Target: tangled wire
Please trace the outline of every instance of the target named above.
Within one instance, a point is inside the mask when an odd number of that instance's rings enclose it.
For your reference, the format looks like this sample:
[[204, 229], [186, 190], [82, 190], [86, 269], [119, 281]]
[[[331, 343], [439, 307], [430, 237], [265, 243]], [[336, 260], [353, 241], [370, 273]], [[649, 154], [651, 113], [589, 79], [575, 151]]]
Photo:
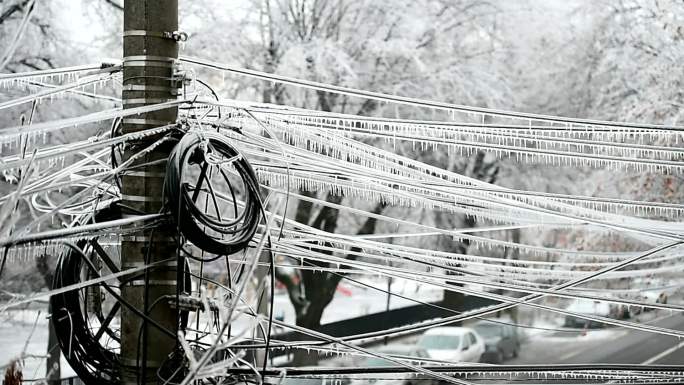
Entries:
[[[128, 303], [107, 283], [103, 283], [85, 286], [78, 290], [71, 290], [52, 295], [49, 300], [52, 311], [51, 321], [54, 326], [60, 348], [69, 364], [84, 383], [91, 384], [120, 384], [122, 378], [120, 357], [117, 349], [120, 343], [120, 332], [113, 319], [125, 305], [129, 310], [134, 306]], [[98, 238], [80, 240], [76, 244], [63, 241], [64, 248], [57, 263], [52, 286], [53, 290], [79, 284], [105, 274], [101, 266], [108, 266], [110, 270], [120, 268], [107, 265], [95, 249]], [[83, 225], [120, 219], [126, 209], [113, 203], [108, 207], [92, 215], [83, 216], [78, 222]], [[183, 275], [184, 279], [178, 284], [182, 292], [191, 287], [189, 266], [185, 263]], [[141, 278], [144, 272], [121, 276], [117, 285], [125, 285], [130, 281]], [[108, 315], [104, 311], [107, 307], [100, 288], [107, 290], [112, 300]], [[181, 311], [179, 322], [179, 329], [184, 330], [187, 324], [187, 311]], [[145, 319], [150, 319], [146, 313], [139, 312], [139, 316]]]
[[[164, 188], [168, 204], [180, 231], [185, 238], [203, 251], [217, 255], [215, 259], [238, 252], [246, 248], [257, 230], [261, 214], [261, 202], [257, 177], [252, 167], [237, 149], [229, 143], [227, 138], [213, 132], [189, 132], [178, 143], [169, 157]], [[244, 192], [244, 208], [240, 212], [236, 192], [238, 187], [231, 183], [228, 168], [231, 164], [241, 179]], [[222, 177], [230, 193], [230, 198], [222, 194], [213, 187], [212, 180], [213, 176]], [[207, 209], [198, 206], [197, 201], [201, 192], [208, 195], [207, 199], [211, 198], [214, 213], [210, 214]], [[234, 214], [233, 218], [225, 218], [218, 200], [232, 202]], [[199, 176], [195, 185], [183, 180], [192, 174], [193, 166], [199, 167]]]

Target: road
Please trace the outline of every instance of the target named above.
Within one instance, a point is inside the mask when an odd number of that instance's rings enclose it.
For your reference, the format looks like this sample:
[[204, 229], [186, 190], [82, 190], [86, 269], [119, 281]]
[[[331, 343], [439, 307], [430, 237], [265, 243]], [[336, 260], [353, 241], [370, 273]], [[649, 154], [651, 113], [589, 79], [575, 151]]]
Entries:
[[[607, 328], [600, 330], [591, 330], [584, 336], [573, 333], [558, 333], [531, 340], [523, 345], [519, 358], [507, 360], [506, 364], [576, 364], [598, 363], [611, 364], [651, 364], [684, 365], [684, 340], [669, 336], [620, 328]], [[647, 323], [651, 325], [684, 331], [684, 315], [677, 314], [657, 317]]]

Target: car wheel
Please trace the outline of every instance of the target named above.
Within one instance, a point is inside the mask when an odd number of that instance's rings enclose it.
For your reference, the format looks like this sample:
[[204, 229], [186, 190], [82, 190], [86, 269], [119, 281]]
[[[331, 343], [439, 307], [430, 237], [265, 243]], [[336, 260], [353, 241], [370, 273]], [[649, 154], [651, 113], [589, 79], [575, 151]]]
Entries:
[[503, 350], [500, 349], [497, 351], [497, 355], [495, 359], [496, 362], [494, 363], [498, 364], [502, 364], [504, 360], [505, 355], [504, 354]]

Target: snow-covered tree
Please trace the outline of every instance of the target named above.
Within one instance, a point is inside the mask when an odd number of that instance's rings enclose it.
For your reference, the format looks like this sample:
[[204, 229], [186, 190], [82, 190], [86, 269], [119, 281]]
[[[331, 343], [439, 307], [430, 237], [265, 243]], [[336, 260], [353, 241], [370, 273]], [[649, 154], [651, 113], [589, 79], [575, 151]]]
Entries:
[[[192, 34], [193, 38], [189, 53], [207, 55], [214, 59], [268, 72], [350, 87], [442, 101], [498, 107], [512, 107], [505, 58], [509, 54], [503, 31], [499, 28], [500, 8], [489, 2], [477, 0], [443, 1], [436, 0], [379, 2], [370, 0], [352, 1], [308, 0], [261, 0], [247, 2], [244, 7], [226, 12], [214, 12], [220, 8], [215, 2], [194, 2], [195, 12], [188, 12], [187, 26], [199, 26]], [[270, 83], [230, 77], [226, 82], [224, 93], [235, 97], [320, 110], [365, 115], [432, 118], [419, 109], [400, 109], [372, 101], [318, 91], [309, 91]], [[307, 328], [317, 328], [326, 307], [333, 298], [340, 276], [328, 273], [305, 270], [282, 271], [277, 275], [287, 288], [296, 313], [296, 323]], [[297, 221], [328, 231], [364, 234], [373, 232], [378, 224], [375, 219], [352, 218], [332, 208], [300, 201], [293, 213]], [[427, 162], [484, 177], [491, 182], [495, 180], [497, 167], [484, 153], [456, 162], [436, 153], [420, 153], [408, 146], [399, 151]], [[328, 192], [301, 192], [337, 204], [353, 204], [349, 199]], [[456, 221], [438, 215], [439, 226], [453, 228]], [[381, 203], [366, 209], [378, 214], [386, 209]], [[474, 226], [472, 217], [464, 220]], [[297, 357], [300, 364], [307, 358]], [[220, 87], [223, 82], [214, 75]], [[460, 251], [468, 245], [457, 245]]]

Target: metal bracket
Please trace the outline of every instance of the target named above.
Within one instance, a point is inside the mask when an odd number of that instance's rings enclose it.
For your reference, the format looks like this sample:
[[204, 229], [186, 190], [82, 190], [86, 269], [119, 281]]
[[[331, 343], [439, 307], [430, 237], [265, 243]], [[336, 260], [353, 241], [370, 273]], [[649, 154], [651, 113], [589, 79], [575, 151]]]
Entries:
[[177, 60], [175, 57], [158, 56], [150, 55], [135, 55], [133, 56], [128, 56], [123, 58], [122, 62], [124, 66], [133, 67], [140, 66], [149, 67], [173, 68]]
[[167, 68], [174, 68], [175, 64], [176, 63], [157, 61], [129, 61], [125, 63], [125, 66], [130, 67], [146, 67]]
[[[178, 306], [181, 310], [194, 311], [206, 311], [204, 302], [199, 298], [181, 294], [180, 296], [167, 296], [170, 307], [175, 309]], [[211, 311], [217, 311], [219, 307], [215, 300], [207, 299], [207, 302], [209, 306]]]
[[157, 197], [149, 196], [129, 195], [125, 194], [121, 194], [122, 201], [123, 200], [139, 202], [160, 202], [162, 201], [162, 197], [158, 196]]
[[168, 92], [172, 95], [177, 96], [179, 93], [178, 89], [173, 87], [163, 86], [138, 85], [137, 85], [133, 84], [123, 85], [122, 91], [141, 91], [164, 92]]
[[136, 98], [134, 99], [124, 99], [122, 102], [123, 105], [140, 104], [157, 104], [175, 101], [178, 99], [173, 99], [151, 98]]
[[129, 61], [155, 61], [170, 62], [174, 62], [178, 59], [174, 57], [165, 56], [145, 55], [134, 55], [132, 56], [127, 56], [123, 58], [123, 63], [125, 63]]
[[128, 118], [124, 118], [123, 120], [123, 124], [149, 125], [162, 126], [170, 125], [176, 123], [174, 122], [170, 122], [161, 120], [149, 119]]
[[123, 35], [124, 37], [137, 36], [155, 37], [173, 40], [177, 42], [183, 42], [187, 41], [189, 36], [186, 32], [179, 31], [175, 31], [169, 32], [170, 31], [160, 32], [141, 30], [127, 30], [129, 31], [124, 31]]
[[167, 176], [164, 172], [144, 171], [123, 171], [120, 175], [127, 176], [144, 177], [149, 178], [154, 177], [159, 178], [163, 178]]
[[[135, 268], [142, 268], [147, 266], [148, 265], [144, 262], [130, 262], [121, 268], [124, 270]], [[157, 266], [162, 266], [173, 267], [173, 268], [177, 267], [177, 261], [175, 260], [174, 260], [162, 263], [157, 263]]]

